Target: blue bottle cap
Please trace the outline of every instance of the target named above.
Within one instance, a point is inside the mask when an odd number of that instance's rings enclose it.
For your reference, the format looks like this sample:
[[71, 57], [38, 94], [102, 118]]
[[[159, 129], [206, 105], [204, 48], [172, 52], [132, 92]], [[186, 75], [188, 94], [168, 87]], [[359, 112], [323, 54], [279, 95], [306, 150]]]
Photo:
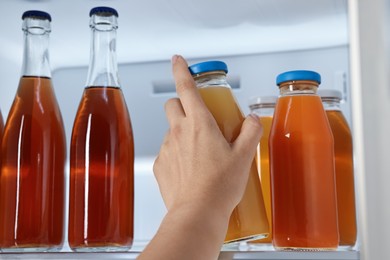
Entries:
[[24, 12], [22, 16], [22, 20], [26, 18], [34, 18], [44, 20], [48, 20], [50, 23], [52, 20], [50, 14], [46, 12], [37, 10], [30, 10], [25, 12]]
[[203, 62], [199, 63], [189, 66], [189, 70], [192, 75], [193, 75], [206, 72], [215, 71], [224, 71], [226, 74], [228, 71], [227, 64], [221, 61], [206, 61], [208, 62]]
[[113, 15], [117, 17], [118, 17], [118, 13], [114, 8], [102, 6], [100, 6], [98, 7], [92, 8], [89, 15], [90, 17], [95, 14], [96, 14]]
[[293, 71], [289, 71], [279, 74], [276, 79], [276, 84], [279, 86], [281, 83], [289, 81], [308, 80], [317, 82], [319, 85], [321, 82], [321, 78], [320, 74], [314, 71], [302, 70], [297, 70]]

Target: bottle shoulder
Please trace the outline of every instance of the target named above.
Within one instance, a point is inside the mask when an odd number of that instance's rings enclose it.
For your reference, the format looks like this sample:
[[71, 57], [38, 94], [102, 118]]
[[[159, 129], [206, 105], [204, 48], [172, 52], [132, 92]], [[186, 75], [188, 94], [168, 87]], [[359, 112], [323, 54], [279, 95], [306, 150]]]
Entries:
[[288, 138], [293, 138], [293, 132], [295, 137], [303, 138], [303, 136], [323, 136], [324, 139], [330, 139], [332, 135], [327, 117], [319, 96], [315, 95], [301, 95], [297, 96], [281, 96], [276, 104], [272, 128], [273, 134], [284, 135], [288, 136]]

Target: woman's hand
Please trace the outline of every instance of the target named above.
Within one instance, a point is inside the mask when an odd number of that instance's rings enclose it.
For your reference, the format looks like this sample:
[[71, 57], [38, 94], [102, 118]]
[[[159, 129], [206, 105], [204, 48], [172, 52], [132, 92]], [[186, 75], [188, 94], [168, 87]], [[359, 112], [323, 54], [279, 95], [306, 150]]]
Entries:
[[240, 134], [233, 144], [227, 142], [218, 127], [214, 118], [207, 108], [202, 99], [189, 72], [187, 64], [183, 58], [176, 55], [173, 59], [173, 73], [179, 98], [174, 98], [167, 101], [165, 105], [166, 113], [170, 128], [166, 136], [154, 165], [154, 171], [165, 203], [168, 211], [175, 207], [188, 206], [195, 207], [218, 208], [221, 212], [229, 215], [241, 199], [248, 179], [248, 175], [262, 131], [259, 118], [250, 116], [244, 121]]
[[248, 116], [243, 123], [240, 134], [233, 143], [228, 143], [222, 134], [215, 120], [204, 103], [196, 87], [185, 60], [180, 56], [173, 56], [172, 61], [173, 71], [178, 97], [166, 101], [165, 109], [169, 125], [169, 129], [165, 137], [158, 156], [154, 165], [154, 171], [163, 199], [168, 211], [157, 234], [141, 256], [164, 259], [208, 259], [217, 257], [225, 237], [230, 215], [234, 208], [242, 198], [248, 179], [251, 164], [262, 133], [262, 129], [259, 119], [254, 116]]

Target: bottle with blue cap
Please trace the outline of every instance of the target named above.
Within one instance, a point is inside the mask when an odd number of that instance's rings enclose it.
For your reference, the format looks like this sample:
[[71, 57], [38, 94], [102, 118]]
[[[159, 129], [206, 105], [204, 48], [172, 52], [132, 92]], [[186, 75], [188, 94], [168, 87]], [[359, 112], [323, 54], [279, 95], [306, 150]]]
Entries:
[[130, 115], [119, 82], [116, 55], [116, 36], [118, 12], [114, 9], [109, 7], [95, 7], [90, 12], [90, 26], [92, 33], [90, 62], [86, 86], [74, 122], [71, 140], [70, 161], [69, 223], [68, 238], [71, 249], [75, 251], [128, 251], [133, 243], [134, 179], [134, 143]]
[[345, 118], [341, 110], [342, 93], [338, 90], [330, 89], [322, 89], [318, 91], [324, 106], [332, 131], [334, 139], [335, 165], [336, 185], [338, 216], [339, 238], [339, 246], [345, 248], [351, 248], [355, 245], [357, 236], [356, 210], [355, 201], [354, 178], [353, 147], [353, 143], [351, 131]]
[[321, 79], [320, 74], [313, 71], [289, 71], [279, 75], [276, 82], [280, 90], [280, 96], [277, 102], [270, 134], [269, 145], [272, 194], [273, 236], [273, 246], [279, 250], [287, 249], [298, 250], [336, 250], [339, 242], [334, 164], [333, 135], [323, 106], [317, 92]]
[[10, 110], [6, 124], [1, 149], [2, 163], [0, 187], [0, 246], [3, 252], [24, 251], [32, 251], [37, 252], [58, 250], [62, 248], [64, 229], [65, 178], [66, 142], [63, 122], [52, 84], [49, 62], [49, 35], [51, 31], [51, 16], [44, 11], [30, 10], [23, 14], [24, 49], [22, 73], [16, 95]]
[[[226, 64], [221, 61], [209, 61], [191, 65], [189, 69], [195, 81], [202, 98], [211, 113], [214, 117], [222, 133], [228, 142], [233, 142], [239, 134], [244, 119], [243, 115], [227, 81], [226, 76], [228, 69]], [[263, 196], [255, 160], [253, 160], [249, 175], [248, 183], [243, 197], [241, 201], [233, 211], [230, 219], [227, 233], [225, 239], [225, 243], [232, 243], [242, 241], [250, 241], [268, 236], [269, 232], [269, 227], [264, 204]]]

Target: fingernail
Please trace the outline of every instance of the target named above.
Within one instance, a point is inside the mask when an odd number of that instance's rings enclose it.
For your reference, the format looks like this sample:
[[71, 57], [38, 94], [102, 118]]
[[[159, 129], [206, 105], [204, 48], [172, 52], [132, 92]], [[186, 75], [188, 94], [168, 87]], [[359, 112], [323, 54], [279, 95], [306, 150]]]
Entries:
[[259, 115], [258, 115], [254, 113], [250, 113], [249, 116], [253, 119], [254, 119], [257, 124], [262, 125], [261, 122]]
[[250, 116], [256, 120], [258, 120], [259, 122], [260, 118], [257, 114], [253, 113], [250, 113], [249, 116]]
[[173, 63], [171, 64], [175, 64], [177, 61], [179, 57], [179, 55], [173, 55], [172, 58], [171, 62]]

